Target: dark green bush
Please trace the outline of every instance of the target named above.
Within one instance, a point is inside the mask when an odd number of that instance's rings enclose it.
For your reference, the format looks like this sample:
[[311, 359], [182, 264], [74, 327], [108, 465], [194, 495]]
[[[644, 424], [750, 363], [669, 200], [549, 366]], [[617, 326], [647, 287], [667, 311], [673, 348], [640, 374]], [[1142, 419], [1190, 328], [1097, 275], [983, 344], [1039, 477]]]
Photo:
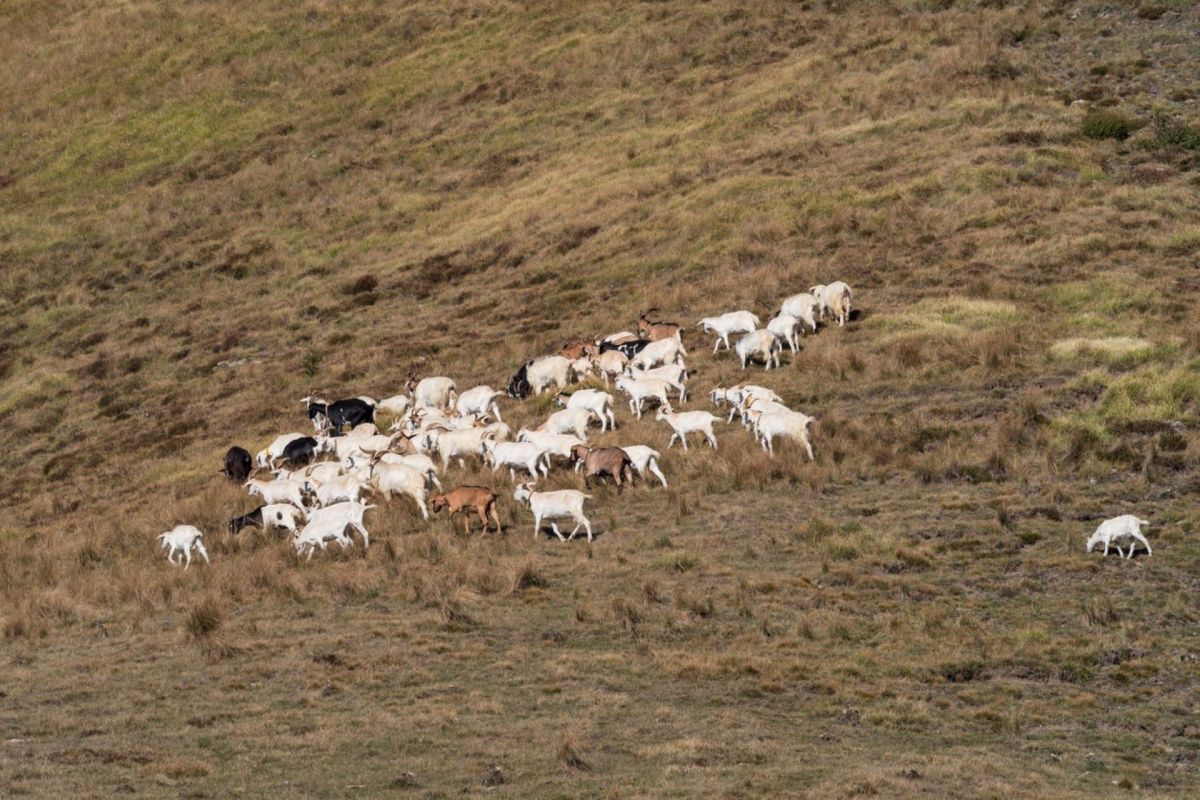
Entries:
[[1155, 120], [1155, 142], [1161, 146], [1175, 146], [1190, 150], [1200, 150], [1200, 130], [1185, 123], [1163, 116], [1158, 116]]
[[1133, 124], [1128, 118], [1115, 112], [1107, 111], [1094, 111], [1088, 113], [1084, 118], [1082, 124], [1082, 133], [1089, 138], [1098, 139], [1110, 139], [1123, 140], [1127, 139], [1133, 129]]

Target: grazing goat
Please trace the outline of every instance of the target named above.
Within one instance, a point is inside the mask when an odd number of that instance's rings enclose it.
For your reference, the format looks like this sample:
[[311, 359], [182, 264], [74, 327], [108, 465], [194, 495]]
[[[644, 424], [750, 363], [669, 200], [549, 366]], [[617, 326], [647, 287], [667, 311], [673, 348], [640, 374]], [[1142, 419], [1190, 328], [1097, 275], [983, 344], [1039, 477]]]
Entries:
[[414, 500], [424, 519], [428, 519], [429, 515], [426, 505], [427, 490], [425, 476], [418, 470], [404, 464], [388, 464], [373, 462], [370, 469], [370, 482], [389, 503], [394, 494], [407, 495]]
[[347, 523], [336, 520], [313, 520], [292, 535], [292, 543], [298, 555], [303, 555], [307, 552], [307, 560], [311, 560], [313, 554], [316, 549], [325, 550], [328, 542], [336, 542], [343, 550], [352, 545], [345, 533]]
[[601, 355], [610, 352], [617, 352], [623, 355], [628, 359], [632, 359], [650, 344], [652, 340], [635, 337], [629, 340], [615, 342], [603, 341], [599, 347]]
[[682, 364], [672, 363], [645, 370], [635, 370], [632, 366], [625, 371], [628, 376], [637, 379], [657, 379], [665, 381], [671, 388], [677, 391], [681, 403], [687, 403], [687, 389], [686, 384], [687, 370]]
[[252, 470], [252, 462], [250, 452], [238, 446], [232, 446], [226, 453], [223, 460], [223, 467], [221, 471], [231, 482], [241, 484], [248, 478]]
[[304, 506], [303, 497], [304, 483], [295, 479], [266, 481], [251, 479], [244, 484], [251, 496], [258, 495], [266, 504], [277, 503], [290, 503], [299, 508]]
[[520, 468], [526, 471], [536, 482], [540, 471], [542, 476], [548, 476], [549, 468], [547, 455], [538, 445], [531, 442], [496, 442], [489, 440], [484, 440], [481, 445], [481, 450], [487, 460], [492, 464], [493, 473], [504, 466], [510, 467], [510, 477], [515, 483], [515, 469]]
[[517, 437], [519, 442], [529, 442], [538, 446], [545, 454], [547, 464], [550, 464], [550, 456], [555, 456], [569, 461], [571, 457], [571, 448], [580, 444], [587, 444], [581, 438], [567, 434], [559, 434], [521, 429]]
[[369, 547], [369, 535], [364, 524], [365, 511], [376, 508], [374, 505], [367, 505], [357, 502], [345, 502], [335, 504], [328, 507], [311, 511], [308, 515], [308, 524], [317, 523], [324, 525], [335, 526], [340, 523], [339, 531], [343, 531], [348, 527], [358, 532], [363, 538], [365, 547]]
[[278, 459], [289, 469], [294, 470], [309, 464], [314, 460], [318, 452], [326, 446], [324, 441], [320, 442], [314, 437], [306, 436], [290, 441], [284, 448]]
[[682, 326], [676, 323], [648, 319], [648, 315], [660, 309], [652, 308], [638, 315], [637, 329], [639, 334], [653, 342], [669, 338], [674, 338], [681, 341]]
[[386, 412], [395, 416], [403, 416], [407, 411], [411, 405], [411, 400], [407, 395], [401, 394], [397, 394], [380, 401], [376, 408], [379, 411]]
[[429, 377], [422, 379], [418, 382], [414, 376], [410, 375], [406, 388], [413, 393], [413, 405], [418, 408], [426, 408], [447, 409], [453, 405], [456, 395], [456, 384], [452, 379], [442, 376]]
[[559, 351], [559, 355], [571, 361], [598, 355], [599, 349], [596, 343], [591, 341], [576, 341], [563, 346]]
[[295, 531], [297, 518], [302, 522], [305, 518], [305, 513], [301, 510], [287, 503], [263, 505], [246, 514], [230, 519], [228, 530], [231, 535], [239, 533], [243, 529], [247, 527], [265, 528], [274, 527]]
[[359, 438], [363, 437], [379, 435], [378, 427], [373, 422], [367, 422], [353, 427], [346, 435], [349, 437]]
[[602, 352], [591, 359], [594, 367], [601, 375], [606, 387], [609, 385], [610, 377], [616, 377], [624, 373], [630, 359], [622, 352], [616, 349]]
[[767, 370], [771, 369], [773, 364], [777, 369], [779, 365], [779, 355], [780, 345], [778, 340], [773, 333], [765, 329], [759, 329], [740, 338], [735, 345], [735, 350], [741, 362], [742, 369], [746, 369], [750, 360], [756, 357], [763, 358]]
[[455, 405], [456, 410], [459, 415], [465, 417], [472, 414], [481, 419], [490, 413], [497, 421], [502, 421], [499, 407], [496, 398], [502, 393], [486, 385], [482, 385], [463, 392], [458, 398]]
[[528, 379], [528, 368], [531, 362], [525, 362], [520, 368], [511, 378], [507, 388], [507, 394], [515, 399], [523, 399], [527, 397], [532, 393], [532, 389]]
[[599, 390], [589, 389], [580, 389], [571, 394], [559, 393], [555, 398], [555, 403], [565, 409], [586, 409], [596, 416], [600, 420], [602, 432], [616, 427], [615, 416], [612, 408], [614, 400], [611, 394]]
[[726, 350], [730, 348], [728, 337], [734, 333], [748, 333], [757, 329], [760, 325], [759, 317], [747, 310], [739, 310], [712, 317], [703, 318], [697, 324], [702, 330], [715, 333], [717, 338], [714, 344], [713, 353], [717, 352], [721, 344], [725, 344]]
[[[160, 548], [168, 551], [167, 560], [175, 566], [182, 562], [185, 570], [190, 567], [191, 554], [194, 549], [207, 563], [212, 564], [203, 543], [203, 533], [196, 527], [189, 525], [179, 525], [174, 528], [159, 535]], [[177, 553], [181, 554], [181, 559], [177, 562], [174, 557]]]
[[659, 468], [658, 461], [660, 454], [648, 446], [640, 445], [634, 445], [621, 448], [629, 455], [633, 467], [636, 472], [644, 477], [644, 473], [648, 471], [657, 477], [664, 488], [668, 486], [667, 480]]
[[674, 363], [682, 364], [687, 353], [681, 342], [674, 338], [668, 338], [651, 343], [630, 359], [630, 369], [647, 370], [663, 364]]
[[842, 281], [835, 281], [824, 286], [819, 297], [822, 314], [829, 314], [835, 319], [840, 327], [844, 327], [845, 323], [849, 318], [852, 308], [852, 291], [848, 284]]
[[367, 487], [366, 482], [356, 475], [351, 474], [341, 476], [327, 482], [315, 484], [311, 482], [306, 483], [306, 488], [315, 498], [317, 505], [324, 507], [340, 502], [351, 501], [358, 502], [362, 493]]
[[444, 509], [449, 509], [448, 519], [452, 522], [454, 516], [460, 512], [464, 513], [464, 534], [469, 534], [471, 510], [477, 513], [483, 525], [480, 536], [490, 530], [489, 515], [496, 525], [497, 532], [503, 530], [497, 512], [498, 496], [487, 488], [469, 485], [462, 485], [444, 494], [433, 495], [430, 499], [430, 504], [434, 514]]
[[291, 442], [298, 439], [306, 438], [306, 434], [300, 433], [288, 433], [276, 437], [267, 448], [257, 453], [256, 458], [256, 463], [258, 467], [266, 468], [270, 467], [272, 462], [282, 456], [285, 447]]
[[551, 355], [534, 359], [526, 363], [526, 378], [533, 394], [542, 394], [552, 383], [560, 391], [572, 382], [572, 369], [570, 360], [558, 355]]
[[558, 519], [570, 517], [577, 524], [568, 537], [564, 538], [555, 523], [551, 521], [551, 528], [560, 541], [572, 540], [582, 525], [586, 529], [588, 541], [593, 541], [592, 526], [583, 511], [584, 503], [590, 496], [576, 490], [564, 490], [545, 492], [533, 492], [531, 482], [517, 485], [513, 497], [519, 502], [527, 503], [535, 517], [533, 536], [535, 542], [541, 529], [542, 519]]
[[493, 432], [485, 428], [473, 428], [447, 431], [434, 428], [423, 434], [426, 452], [436, 452], [441, 458], [443, 472], [447, 469], [452, 458], [457, 458], [461, 467], [465, 467], [466, 456], [478, 454], [483, 440], [494, 436]]
[[583, 467], [584, 473], [585, 487], [590, 488], [590, 481], [592, 477], [599, 478], [605, 476], [612, 478], [620, 494], [624, 483], [632, 483], [633, 473], [631, 457], [624, 450], [618, 447], [591, 448], [585, 445], [576, 445], [571, 451], [573, 460]]
[[812, 293], [800, 293], [783, 300], [780, 313], [794, 317], [808, 325], [812, 332], [816, 332], [817, 326], [817, 316], [819, 312], [819, 299]]
[[593, 416], [593, 412], [587, 408], [577, 407], [569, 407], [551, 414], [543, 424], [535, 430], [542, 432], [565, 434], [572, 434], [581, 439], [586, 439], [588, 426]]
[[375, 404], [367, 398], [347, 398], [330, 403], [310, 395], [302, 399], [306, 406], [308, 415], [316, 431], [320, 432], [332, 425], [335, 435], [341, 436], [344, 427], [353, 427], [368, 422], [374, 422]]
[[777, 437], [791, 438], [803, 445], [810, 461], [814, 459], [808, 431], [814, 419], [802, 413], [788, 410], [777, 410], [761, 412], [755, 410], [750, 412], [757, 434], [761, 441], [763, 449], [773, 456], [773, 439]]
[[640, 379], [627, 376], [622, 376], [615, 381], [615, 388], [619, 391], [625, 392], [630, 398], [629, 403], [630, 410], [640, 420], [644, 401], [648, 399], [656, 399], [660, 407], [670, 409], [668, 392], [671, 387], [667, 382], [661, 379], [651, 378]]
[[[378, 454], [378, 462], [384, 464], [404, 464], [417, 470], [423, 474], [430, 485], [442, 489], [434, 461], [428, 455], [421, 453], [401, 454], [385, 451]], [[350, 468], [354, 469], [354, 462], [352, 458]]]
[[799, 350], [798, 334], [801, 329], [801, 322], [798, 318], [783, 312], [779, 312], [769, 320], [766, 328], [782, 342], [786, 342], [791, 352], [795, 353]]
[[[1141, 533], [1140, 526], [1150, 526], [1149, 522], [1132, 515], [1127, 514], [1103, 521], [1087, 541], [1086, 550], [1090, 553], [1100, 543], [1104, 543], [1104, 555], [1107, 556], [1110, 544], [1116, 547], [1119, 557], [1123, 556], [1131, 560], [1138, 542], [1144, 545], [1148, 556], [1153, 554], [1147, 538]], [[1119, 542], [1123, 540], [1129, 540], [1128, 550], [1127, 554], [1122, 551]]]
[[720, 419], [706, 411], [692, 411], [676, 413], [671, 413], [669, 409], [659, 408], [656, 413], [656, 419], [667, 422], [673, 428], [673, 433], [668, 443], [668, 449], [672, 446], [677, 437], [680, 441], [684, 450], [688, 450], [686, 435], [690, 433], [698, 432], [703, 434], [712, 448], [717, 449], [718, 445], [713, 430], [713, 424]]

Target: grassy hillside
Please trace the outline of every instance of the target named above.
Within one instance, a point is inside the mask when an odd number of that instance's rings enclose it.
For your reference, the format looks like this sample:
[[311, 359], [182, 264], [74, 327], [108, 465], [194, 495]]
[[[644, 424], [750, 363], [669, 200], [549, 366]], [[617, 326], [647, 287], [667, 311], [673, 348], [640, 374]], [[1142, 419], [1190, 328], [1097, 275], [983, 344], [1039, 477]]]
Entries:
[[[1195, 432], [1200, 420], [1196, 271], [1200, 250], [1200, 87], [1195, 68], [1195, 2], [585, 3], [50, 3], [8, 0], [0, 5], [0, 507], [0, 610], [6, 655], [0, 685], [0, 790], [7, 796], [319, 796], [935, 797], [1189, 795], [1199, 785], [1200, 723], [1195, 704], [1199, 561]], [[855, 287], [860, 312], [846, 329], [824, 329], [765, 382], [816, 419], [814, 464], [790, 448], [769, 461], [739, 427], [721, 427], [721, 450], [664, 454], [671, 488], [595, 492], [596, 543], [532, 542], [528, 512], [505, 503], [505, 536], [469, 540], [397, 501], [374, 517], [372, 552], [296, 563], [284, 544], [263, 536], [223, 541], [224, 520], [252, 504], [214, 474], [231, 443], [259, 450], [277, 433], [307, 428], [298, 399], [316, 387], [331, 395], [396, 393], [410, 371], [502, 386], [519, 362], [571, 339], [626, 328], [649, 305], [682, 322], [744, 306], [766, 317], [787, 294], [838, 277]], [[1081, 544], [1100, 518], [1133, 511], [1152, 521], [1153, 558], [1086, 558]], [[214, 566], [181, 573], [162, 562], [153, 535], [184, 520], [208, 530]], [[689, 332], [696, 409], [711, 386], [743, 378], [731, 357]], [[623, 429], [601, 441], [666, 445], [665, 426], [618, 412]], [[542, 418], [550, 404], [537, 399], [503, 406], [514, 424]], [[473, 467], [449, 480], [511, 486]]]

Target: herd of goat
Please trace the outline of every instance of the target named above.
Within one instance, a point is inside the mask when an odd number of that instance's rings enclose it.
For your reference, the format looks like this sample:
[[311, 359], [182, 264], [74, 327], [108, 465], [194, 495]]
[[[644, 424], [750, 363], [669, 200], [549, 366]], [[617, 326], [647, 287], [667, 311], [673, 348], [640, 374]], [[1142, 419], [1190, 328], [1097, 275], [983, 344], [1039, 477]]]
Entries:
[[[676, 411], [671, 401], [688, 402], [682, 325], [649, 319], [652, 309], [639, 315], [637, 329], [566, 345], [558, 353], [526, 361], [508, 383], [507, 394], [517, 400], [555, 388], [557, 409], [538, 428], [512, 431], [502, 418], [498, 390], [482, 385], [460, 393], [449, 377], [409, 378], [405, 392], [379, 401], [360, 396], [331, 402], [311, 395], [302, 399], [316, 434], [292, 433], [279, 436], [254, 457], [242, 447], [231, 447], [220, 471], [263, 502], [258, 508], [228, 521], [231, 535], [246, 527], [287, 529], [296, 553], [307, 558], [335, 543], [348, 549], [356, 532], [369, 547], [370, 537], [364, 521], [368, 496], [411, 497], [424, 519], [445, 509], [452, 519], [462, 513], [464, 534], [470, 531], [471, 516], [478, 516], [484, 531], [501, 527], [497, 511], [498, 495], [489, 488], [465, 484], [444, 492], [440, 476], [453, 464], [480, 457], [495, 472], [507, 468], [514, 484], [513, 499], [531, 509], [535, 541], [545, 519], [560, 541], [572, 540], [582, 528], [591, 542], [594, 530], [583, 508], [591, 495], [572, 489], [541, 491], [535, 487], [558, 464], [583, 471], [585, 486], [606, 477], [620, 490], [637, 476], [652, 475], [664, 488], [669, 484], [658, 463], [661, 454], [645, 444], [600, 448], [587, 443], [588, 428], [597, 423], [602, 432], [616, 427], [613, 394], [596, 388], [564, 389], [593, 376], [627, 397], [630, 413], [640, 419], [648, 402], [656, 405], [655, 418], [671, 427], [668, 449], [678, 440], [686, 452], [690, 434], [699, 434], [713, 449], [719, 448], [713, 427], [719, 418], [707, 410]], [[787, 298], [765, 327], [753, 312], [741, 310], [699, 320], [696, 326], [716, 336], [713, 354], [723, 346], [736, 352], [743, 369], [758, 360], [766, 370], [779, 366], [779, 353], [785, 345], [795, 352], [804, 329], [814, 334], [822, 320], [844, 326], [850, 316], [853, 294], [847, 283], [836, 281]], [[727, 424], [737, 417], [773, 457], [775, 439], [792, 439], [812, 461], [811, 417], [785, 405], [781, 397], [767, 387], [744, 383], [728, 388], [713, 388], [708, 396], [713, 406], [728, 406]], [[170, 563], [190, 566], [193, 551], [208, 562], [202, 531], [191, 525], [180, 525], [158, 537]], [[1147, 522], [1128, 515], [1104, 522], [1087, 547], [1124, 540], [1149, 546], [1138, 528]], [[396, 420], [384, 434], [376, 426], [376, 413], [384, 412]], [[575, 525], [565, 537], [556, 522], [567, 518]], [[518, 471], [527, 474], [530, 480], [516, 484]]]

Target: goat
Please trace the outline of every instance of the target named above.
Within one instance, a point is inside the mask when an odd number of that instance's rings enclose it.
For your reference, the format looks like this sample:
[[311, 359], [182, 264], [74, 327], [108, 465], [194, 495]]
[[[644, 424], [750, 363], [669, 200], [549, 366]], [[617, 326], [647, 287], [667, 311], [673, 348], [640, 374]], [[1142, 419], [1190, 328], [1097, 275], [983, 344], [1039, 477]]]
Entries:
[[616, 352], [624, 355], [627, 359], [631, 359], [652, 343], [650, 339], [635, 337], [629, 340], [614, 342], [602, 341], [599, 346], [600, 355], [610, 352]]
[[563, 346], [557, 354], [571, 361], [575, 361], [579, 359], [594, 356], [599, 354], [599, 349], [596, 343], [591, 341], [576, 341]]
[[811, 462], [814, 458], [809, 436], [809, 429], [814, 419], [802, 413], [788, 410], [775, 410], [766, 412], [756, 411], [751, 412], [756, 432], [761, 441], [764, 450], [773, 456], [773, 439], [777, 437], [791, 438], [803, 445]]
[[659, 468], [658, 461], [660, 454], [648, 446], [640, 445], [633, 445], [621, 448], [629, 455], [633, 469], [642, 476], [647, 470], [655, 475], [665, 489], [668, 485], [667, 480]]
[[305, 438], [307, 434], [299, 433], [288, 433], [276, 437], [268, 447], [258, 452], [256, 456], [256, 462], [257, 466], [264, 468], [270, 467], [272, 462], [282, 456], [284, 449], [290, 442], [301, 438]]
[[306, 403], [307, 413], [317, 433], [332, 425], [335, 435], [340, 436], [345, 426], [353, 427], [368, 422], [374, 422], [375, 402], [360, 397], [348, 398], [329, 403], [311, 395], [300, 401]]
[[159, 535], [160, 549], [167, 550], [167, 560], [174, 565], [179, 565], [174, 556], [179, 552], [185, 570], [190, 567], [191, 554], [194, 549], [208, 564], [212, 564], [203, 543], [203, 534], [196, 526], [186, 525], [178, 525], [172, 529]]
[[769, 320], [766, 328], [782, 342], [786, 342], [793, 353], [797, 352], [799, 348], [798, 337], [798, 332], [801, 328], [801, 321], [796, 317], [783, 312], [779, 312]]
[[780, 314], [794, 317], [808, 325], [811, 331], [815, 333], [817, 328], [817, 316], [819, 312], [819, 299], [811, 293], [799, 293], [784, 300], [781, 307]]
[[591, 477], [599, 478], [607, 475], [612, 478], [620, 494], [625, 483], [632, 483], [633, 473], [631, 457], [624, 450], [618, 447], [591, 448], [586, 445], [577, 445], [571, 449], [572, 458], [583, 466], [585, 487], [590, 488]]
[[687, 389], [686, 384], [687, 370], [681, 363], [671, 363], [649, 369], [639, 370], [629, 367], [625, 373], [630, 377], [637, 379], [657, 379], [665, 381], [671, 388], [676, 390], [681, 403], [687, 403]]
[[582, 407], [569, 407], [552, 413], [543, 424], [535, 430], [542, 432], [565, 434], [572, 434], [581, 439], [586, 439], [588, 425], [594, 415], [590, 409]]
[[351, 474], [341, 476], [327, 482], [318, 484], [306, 483], [306, 490], [310, 491], [314, 496], [318, 505], [324, 507], [340, 502], [349, 501], [358, 502], [362, 491], [367, 487], [366, 482], [356, 475]]
[[497, 421], [502, 421], [499, 407], [496, 398], [502, 393], [486, 385], [482, 385], [463, 392], [457, 399], [455, 406], [457, 413], [462, 416], [474, 415], [481, 418], [489, 414], [493, 415]]
[[252, 470], [252, 462], [250, 452], [238, 446], [232, 446], [226, 453], [223, 460], [223, 467], [221, 471], [231, 482], [241, 484], [248, 478]]
[[358, 532], [363, 538], [365, 547], [369, 547], [369, 535], [364, 524], [365, 511], [377, 508], [373, 505], [366, 505], [353, 501], [349, 501], [332, 505], [324, 508], [311, 511], [308, 515], [309, 524], [316, 523], [335, 526], [340, 523], [339, 531], [344, 531], [348, 527]]
[[682, 364], [687, 353], [680, 341], [673, 338], [668, 338], [651, 343], [630, 359], [630, 368], [634, 369], [647, 370], [662, 364], [666, 364], [672, 362]]
[[426, 505], [427, 492], [425, 475], [412, 467], [404, 464], [384, 464], [373, 460], [370, 469], [370, 482], [389, 502], [394, 494], [402, 494], [411, 497], [417, 505], [424, 519], [428, 519], [429, 515]]
[[522, 468], [536, 481], [541, 470], [541, 476], [548, 476], [549, 467], [547, 454], [537, 445], [531, 442], [496, 442], [485, 439], [481, 444], [481, 450], [486, 459], [490, 460], [494, 472], [504, 466], [509, 466], [511, 479], [515, 482], [515, 468]]
[[382, 411], [397, 416], [403, 416], [407, 411], [411, 405], [411, 400], [407, 395], [401, 394], [397, 394], [380, 401], [376, 407], [377, 412]]
[[765, 369], [769, 370], [772, 366], [779, 367], [779, 342], [775, 335], [766, 329], [759, 329], [740, 338], [735, 345], [735, 350], [741, 362], [742, 369], [746, 369], [750, 360], [756, 356], [762, 358], [765, 363]]
[[572, 374], [571, 361], [559, 355], [551, 355], [538, 358], [526, 363], [526, 377], [532, 393], [541, 394], [553, 383], [559, 391], [563, 389], [572, 381]]
[[656, 399], [661, 407], [670, 408], [668, 396], [669, 384], [661, 379], [651, 378], [640, 379], [627, 376], [622, 376], [615, 381], [615, 388], [619, 391], [623, 391], [630, 397], [629, 404], [631, 413], [635, 413], [639, 420], [642, 415], [643, 402], [647, 399]]
[[735, 333], [748, 333], [753, 331], [761, 325], [758, 316], [747, 310], [739, 310], [712, 317], [703, 318], [696, 325], [703, 330], [717, 334], [717, 338], [714, 344], [713, 353], [717, 352], [722, 343], [729, 349], [729, 335]]
[[453, 405], [456, 395], [456, 384], [452, 379], [442, 376], [429, 377], [422, 379], [418, 382], [411, 374], [406, 386], [413, 394], [413, 405], [418, 408], [428, 408], [447, 409]]
[[[434, 461], [428, 455], [420, 453], [400, 454], [388, 451], [380, 452], [378, 462], [385, 464], [403, 464], [411, 467], [422, 473], [430, 485], [442, 489]], [[350, 462], [350, 468], [354, 470], [357, 460], [351, 457]], [[375, 453], [370, 454], [373, 458]]]
[[480, 535], [487, 532], [490, 528], [489, 515], [496, 525], [497, 532], [501, 531], [502, 527], [497, 512], [497, 504], [498, 496], [490, 490], [482, 487], [466, 485], [462, 485], [444, 494], [433, 495], [430, 499], [431, 510], [436, 514], [443, 509], [449, 509], [448, 519], [452, 521], [453, 517], [462, 511], [464, 515], [464, 534], [469, 534], [470, 520], [470, 510], [477, 513], [483, 525]]
[[573, 435], [559, 434], [521, 429], [518, 433], [518, 442], [531, 442], [545, 452], [546, 463], [550, 464], [550, 456], [555, 456], [569, 461], [571, 457], [571, 448], [580, 444], [585, 444], [585, 441]]
[[520, 368], [511, 378], [507, 388], [507, 394], [515, 399], [523, 399], [527, 397], [532, 393], [532, 389], [528, 379], [527, 371], [529, 366], [532, 362], [525, 362]]
[[823, 286], [820, 293], [815, 297], [818, 297], [822, 315], [830, 314], [840, 327], [844, 327], [845, 323], [849, 318], [851, 312], [852, 298], [852, 291], [848, 284], [839, 280]]
[[[1103, 521], [1086, 543], [1086, 551], [1090, 553], [1100, 543], [1104, 543], [1104, 555], [1107, 556], [1110, 544], [1116, 547], [1119, 557], [1123, 556], [1130, 560], [1139, 541], [1145, 546], [1148, 556], [1153, 554], [1147, 538], [1140, 531], [1140, 526], [1149, 526], [1150, 522], [1140, 519], [1133, 515], [1127, 514]], [[1113, 543], [1129, 539], [1129, 549], [1127, 555], [1122, 551], [1120, 545]]]
[[656, 413], [656, 419], [667, 422], [673, 428], [673, 433], [668, 443], [668, 449], [672, 446], [677, 437], [680, 441], [684, 450], [688, 449], [686, 436], [690, 433], [697, 432], [702, 433], [712, 448], [717, 449], [718, 445], [713, 430], [713, 424], [719, 419], [707, 411], [692, 411], [676, 413], [671, 413], [669, 409], [659, 408]]
[[251, 496], [258, 495], [266, 504], [287, 502], [297, 507], [304, 507], [303, 496], [304, 485], [299, 480], [284, 480], [264, 481], [256, 479], [248, 479], [244, 485]]
[[373, 422], [365, 422], [353, 427], [346, 435], [349, 437], [363, 437], [379, 435], [378, 427]]
[[479, 453], [482, 441], [487, 438], [491, 438], [494, 434], [486, 428], [471, 428], [467, 429], [445, 431], [437, 429], [428, 430], [423, 437], [427, 451], [436, 451], [441, 458], [443, 472], [447, 469], [452, 458], [457, 458], [461, 467], [465, 467], [465, 457]]
[[352, 545], [345, 532], [348, 523], [337, 520], [313, 520], [308, 523], [300, 530], [293, 534], [292, 543], [298, 555], [303, 555], [307, 552], [307, 560], [311, 560], [312, 556], [316, 549], [325, 550], [328, 542], [336, 542], [343, 550]]
[[565, 409], [586, 409], [596, 416], [600, 420], [602, 432], [616, 427], [615, 417], [612, 407], [614, 400], [611, 394], [599, 390], [589, 389], [580, 389], [571, 394], [559, 393], [554, 399], [556, 404]]
[[247, 527], [265, 528], [270, 527], [277, 527], [286, 529], [294, 532], [296, 528], [296, 517], [303, 521], [305, 517], [304, 511], [289, 504], [265, 504], [243, 515], [231, 518], [228, 525], [228, 531], [230, 535], [234, 535]]
[[629, 358], [622, 352], [614, 349], [602, 352], [590, 360], [594, 369], [599, 372], [607, 388], [610, 377], [615, 377], [622, 374], [629, 362]]
[[519, 502], [527, 503], [535, 517], [533, 537], [536, 542], [543, 518], [551, 520], [570, 517], [577, 523], [568, 537], [564, 538], [555, 523], [551, 521], [551, 528], [560, 541], [567, 541], [573, 539], [581, 525], [586, 529], [588, 541], [592, 542], [593, 534], [591, 524], [583, 512], [584, 503], [590, 496], [576, 490], [563, 490], [547, 492], [532, 492], [533, 483], [526, 483], [516, 486], [513, 497]]
[[651, 321], [647, 315], [660, 309], [651, 308], [644, 312], [640, 313], [637, 324], [637, 329], [639, 334], [653, 342], [669, 338], [675, 338], [681, 342], [682, 326], [676, 323], [663, 321]]
[[324, 441], [320, 442], [314, 437], [305, 436], [291, 441], [285, 446], [279, 458], [286, 467], [293, 470], [310, 464], [315, 458], [318, 452], [326, 446]]

